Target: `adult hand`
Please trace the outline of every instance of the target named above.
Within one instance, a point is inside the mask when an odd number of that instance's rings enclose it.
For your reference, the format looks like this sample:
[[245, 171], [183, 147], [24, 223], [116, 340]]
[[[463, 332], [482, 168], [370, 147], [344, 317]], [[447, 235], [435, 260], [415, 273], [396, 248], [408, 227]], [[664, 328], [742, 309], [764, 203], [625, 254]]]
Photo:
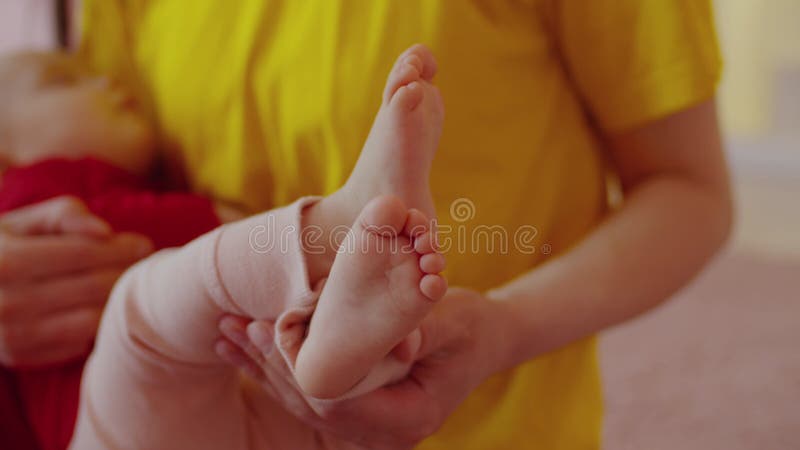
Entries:
[[128, 266], [152, 252], [152, 244], [144, 237], [130, 233], [114, 234], [106, 223], [91, 214], [80, 200], [70, 197], [60, 197], [0, 215], [0, 365], [16, 367], [42, 365], [65, 361], [86, 354], [95, 336], [102, 309], [116, 280]]
[[410, 373], [405, 379], [357, 398], [340, 401], [314, 399], [302, 393], [278, 351], [273, 349], [272, 324], [264, 321], [250, 321], [242, 317], [226, 316], [219, 322], [224, 338], [217, 343], [217, 353], [226, 360], [255, 377], [273, 397], [279, 400], [285, 408], [322, 433], [330, 447], [344, 447], [343, 441], [363, 448], [392, 450], [409, 448], [436, 431], [470, 392], [489, 376], [505, 366], [502, 327], [497, 326], [505, 312], [502, 305], [488, 300], [476, 292], [452, 287], [421, 326], [422, 344]]

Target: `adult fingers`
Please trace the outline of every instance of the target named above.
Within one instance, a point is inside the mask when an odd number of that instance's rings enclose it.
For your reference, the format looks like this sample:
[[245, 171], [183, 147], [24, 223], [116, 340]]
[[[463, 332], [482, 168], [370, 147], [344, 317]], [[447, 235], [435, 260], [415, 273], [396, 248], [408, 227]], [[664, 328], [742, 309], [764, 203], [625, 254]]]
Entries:
[[224, 315], [219, 322], [219, 329], [223, 336], [225, 337], [240, 350], [241, 354], [251, 360], [257, 366], [261, 366], [265, 363], [265, 359], [262, 353], [253, 343], [247, 335], [246, 328], [251, 320], [243, 317], [231, 315]]
[[41, 317], [84, 306], [93, 306], [102, 307], [106, 302], [112, 288], [125, 269], [118, 267], [85, 272], [33, 283], [13, 285], [0, 291], [0, 323], [29, 321]]
[[29, 281], [110, 266], [126, 266], [132, 264], [153, 251], [152, 243], [146, 238], [140, 235], [129, 233], [123, 233], [101, 240], [74, 235], [48, 236], [17, 236], [6, 234], [0, 234], [0, 283]]
[[[227, 338], [220, 338], [215, 344], [215, 352], [222, 360], [235, 367], [243, 371], [249, 376], [262, 384], [268, 382], [268, 380], [258, 364], [237, 345]], [[270, 395], [274, 395], [270, 390]]]
[[321, 413], [322, 417], [335, 426], [327, 430], [331, 433], [343, 439], [364, 443], [369, 448], [411, 448], [418, 442], [433, 433], [441, 422], [437, 412], [441, 409], [415, 380], [407, 378], [395, 384], [384, 387], [359, 397], [338, 402], [332, 402], [326, 405]]
[[246, 330], [247, 336], [263, 357], [264, 361], [262, 365], [263, 370], [270, 382], [279, 393], [279, 399], [286, 409], [313, 426], [318, 428], [326, 424], [320, 419], [314, 406], [317, 400], [307, 397], [295, 381], [294, 375], [281, 354], [274, 346], [274, 323], [266, 320], [256, 320], [249, 323]]
[[63, 343], [89, 343], [93, 341], [96, 335], [102, 313], [102, 307], [91, 306], [66, 311], [46, 317], [33, 323], [28, 331], [32, 336], [37, 336], [41, 344], [50, 347], [56, 347]]
[[77, 342], [61, 343], [60, 345], [48, 348], [43, 348], [36, 352], [25, 353], [15, 360], [17, 362], [9, 364], [9, 366], [22, 369], [29, 368], [38, 368], [58, 364], [62, 364], [85, 356], [89, 354], [91, 350], [91, 341], [87, 342]]
[[1, 356], [5, 363], [16, 367], [25, 366], [35, 366], [62, 362], [84, 354], [89, 348], [96, 335], [102, 311], [100, 307], [87, 307], [68, 311], [50, 316], [43, 319], [27, 323], [19, 323], [3, 327], [0, 331], [3, 348]]
[[17, 235], [66, 234], [73, 233], [96, 237], [106, 237], [110, 235], [112, 230], [106, 222], [92, 214], [81, 200], [70, 196], [62, 196], [12, 211], [0, 216], [0, 229]]
[[[219, 323], [219, 330], [227, 341], [219, 342], [215, 351], [225, 360], [237, 367], [247, 371], [253, 370], [253, 365], [257, 366], [257, 373], [253, 377], [269, 387], [271, 396], [280, 402], [295, 415], [309, 422], [317, 418], [299, 387], [294, 382], [293, 376], [279, 352], [273, 350], [271, 329], [275, 326], [269, 321], [255, 321], [242, 317], [231, 315], [224, 315]], [[251, 337], [255, 337], [255, 342]]]
[[257, 364], [253, 358], [243, 351], [239, 344], [235, 343], [225, 336], [217, 340], [215, 344], [215, 351], [220, 358], [243, 372], [258, 383], [259, 387], [265, 391], [270, 397], [282, 402], [282, 394], [273, 384], [262, 367]]
[[467, 304], [462, 298], [462, 293], [470, 292], [461, 288], [450, 287], [444, 297], [425, 318], [419, 327], [421, 340], [416, 357], [417, 361], [439, 355], [445, 356], [451, 348], [456, 347], [458, 343], [469, 337], [468, 326], [468, 321], [463, 313], [467, 308]]
[[403, 362], [409, 363], [413, 362], [418, 352], [421, 342], [421, 333], [419, 329], [415, 329], [411, 333], [392, 349], [391, 353], [394, 357]]
[[398, 382], [385, 386], [362, 396], [332, 404], [331, 409], [337, 414], [351, 416], [360, 420], [368, 420], [378, 428], [397, 429], [415, 428], [428, 421], [427, 414], [436, 409], [433, 400], [418, 381], [412, 377], [408, 377]]
[[303, 392], [296, 383], [292, 370], [284, 358], [282, 353], [275, 348], [274, 335], [274, 322], [263, 320], [254, 320], [248, 324], [246, 331], [248, 339], [263, 358], [263, 365], [271, 369], [270, 371], [288, 382], [291, 387], [298, 392]]
[[266, 375], [276, 387], [282, 389], [287, 394], [287, 398], [293, 398], [299, 404], [307, 405], [303, 394], [299, 386], [295, 383], [293, 374], [280, 352], [274, 347], [273, 338], [274, 323], [267, 321], [256, 320], [250, 322], [246, 329], [246, 336], [248, 341], [259, 355], [261, 366]]

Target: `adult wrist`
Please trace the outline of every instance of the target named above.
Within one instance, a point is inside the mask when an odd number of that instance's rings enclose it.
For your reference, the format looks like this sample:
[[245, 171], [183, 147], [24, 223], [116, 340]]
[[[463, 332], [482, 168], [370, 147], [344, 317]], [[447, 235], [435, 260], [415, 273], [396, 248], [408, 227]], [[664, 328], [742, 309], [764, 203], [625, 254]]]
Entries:
[[528, 359], [520, 354], [520, 349], [526, 347], [526, 342], [525, 334], [522, 330], [523, 326], [513, 305], [494, 296], [494, 291], [489, 291], [483, 297], [489, 304], [487, 316], [481, 319], [482, 325], [488, 329], [482, 336], [488, 336], [489, 348], [489, 353], [487, 357], [490, 362], [490, 375], [511, 369]]
[[533, 359], [546, 352], [546, 340], [544, 335], [547, 331], [537, 324], [541, 324], [541, 314], [535, 311], [536, 305], [535, 296], [525, 291], [520, 292], [517, 286], [511, 285], [489, 290], [485, 295], [488, 301], [493, 302], [495, 312], [494, 323], [499, 324], [496, 337], [502, 341], [498, 345], [499, 370], [508, 370]]

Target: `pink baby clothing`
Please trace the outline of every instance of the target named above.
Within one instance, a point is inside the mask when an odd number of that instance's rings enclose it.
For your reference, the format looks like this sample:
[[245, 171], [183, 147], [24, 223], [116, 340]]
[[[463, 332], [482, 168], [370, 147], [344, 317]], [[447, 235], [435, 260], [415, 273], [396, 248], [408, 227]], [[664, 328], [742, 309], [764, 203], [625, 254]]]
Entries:
[[[301, 236], [301, 211], [318, 199], [305, 197], [290, 205], [218, 228], [181, 248], [165, 250], [132, 267], [115, 286], [103, 317], [95, 347], [84, 372], [78, 421], [71, 448], [75, 450], [117, 449], [315, 449], [319, 442], [317, 433], [284, 410], [255, 383], [218, 358], [213, 345], [220, 336], [216, 325], [223, 312], [275, 321], [275, 343], [291, 369], [319, 295], [309, 282]], [[406, 375], [410, 365], [389, 356], [344, 397], [361, 394]]]

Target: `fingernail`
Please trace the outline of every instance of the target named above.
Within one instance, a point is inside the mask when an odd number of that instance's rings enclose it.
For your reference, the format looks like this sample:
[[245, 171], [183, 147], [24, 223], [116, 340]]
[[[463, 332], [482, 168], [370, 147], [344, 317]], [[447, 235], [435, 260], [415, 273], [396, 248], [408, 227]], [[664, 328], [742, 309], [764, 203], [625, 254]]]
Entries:
[[97, 218], [93, 217], [88, 217], [83, 220], [82, 227], [85, 232], [92, 235], [100, 237], [108, 235], [111, 231], [110, 226], [105, 222]]
[[220, 324], [220, 328], [224, 335], [228, 337], [241, 347], [245, 344], [247, 340], [245, 332], [243, 328], [239, 324], [232, 320], [223, 319]]
[[100, 219], [93, 216], [86, 215], [83, 215], [75, 217], [77, 216], [66, 217], [62, 225], [63, 231], [69, 233], [78, 233], [100, 238], [108, 236], [112, 231], [109, 225]]
[[248, 325], [248, 326], [246, 331], [251, 341], [265, 354], [270, 353], [274, 345], [274, 336], [271, 325], [256, 321]]
[[410, 65], [416, 69], [419, 69], [415, 63], [415, 62], [419, 61], [419, 60], [418, 56], [411, 54], [412, 55], [408, 55], [404, 58], [403, 63], [406, 64]]

